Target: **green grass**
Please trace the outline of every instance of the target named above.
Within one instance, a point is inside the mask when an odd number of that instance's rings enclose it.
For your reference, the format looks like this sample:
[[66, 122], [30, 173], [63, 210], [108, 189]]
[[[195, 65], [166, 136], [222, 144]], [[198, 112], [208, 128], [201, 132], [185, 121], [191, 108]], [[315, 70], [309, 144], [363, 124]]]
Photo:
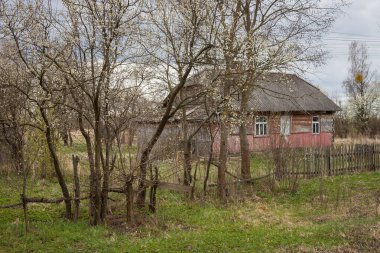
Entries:
[[[60, 154], [77, 154], [81, 153], [85, 154], [87, 153], [87, 149], [86, 144], [83, 140], [83, 142], [75, 142], [70, 146], [65, 146], [61, 144], [59, 144], [59, 150]], [[121, 149], [124, 154], [126, 154], [130, 151], [134, 156], [137, 152], [137, 146], [133, 146], [129, 147], [126, 145], [122, 145], [122, 147]]]
[[[30, 206], [30, 215], [32, 230], [30, 234], [24, 235], [21, 209], [0, 209], [0, 252], [277, 252], [311, 252], [315, 249], [326, 252], [352, 248], [358, 251], [375, 251], [379, 245], [380, 219], [375, 213], [375, 193], [380, 191], [380, 172], [326, 178], [323, 182], [323, 188], [321, 192], [319, 179], [301, 181], [298, 191], [292, 194], [280, 184], [274, 192], [257, 192], [259, 200], [248, 199], [228, 203], [223, 205], [212, 199], [190, 201], [180, 194], [159, 190], [157, 198], [158, 202], [157, 213], [148, 215], [145, 219], [143, 225], [132, 231], [125, 233], [110, 227], [100, 226], [95, 228], [87, 226], [86, 203], [82, 204], [83, 214], [78, 224], [63, 221], [63, 205], [59, 204], [39, 205], [35, 204]], [[19, 202], [20, 179], [15, 176], [9, 182], [5, 177], [0, 177], [0, 205]], [[29, 196], [44, 196], [55, 197], [60, 195], [56, 183], [47, 181], [28, 182]], [[354, 231], [360, 231], [360, 235]], [[116, 195], [111, 197], [117, 199]]]
[[65, 146], [61, 144], [59, 147], [59, 150], [61, 154], [70, 154], [86, 153], [87, 151], [86, 143], [84, 142], [75, 142], [71, 145], [73, 146]]
[[[169, 159], [158, 162], [159, 173], [159, 179], [163, 181], [169, 181], [174, 183], [178, 183], [178, 176], [182, 181], [183, 172], [182, 167], [182, 159], [178, 160], [177, 162], [173, 159]], [[261, 154], [255, 154], [250, 160], [252, 170], [252, 178], [263, 177], [261, 176], [267, 175], [271, 172], [267, 169], [271, 166], [268, 166], [269, 160], [267, 155]], [[198, 166], [197, 175], [197, 185], [202, 189], [203, 182], [206, 175], [206, 171], [207, 159], [202, 157]], [[241, 177], [240, 165], [240, 161], [239, 157], [230, 157], [228, 164], [228, 171], [233, 175], [237, 177]], [[211, 165], [208, 179], [210, 183], [217, 183], [217, 168], [215, 165]], [[230, 182], [237, 179], [227, 174], [227, 181]], [[194, 171], [197, 166], [197, 162], [195, 160], [192, 164], [192, 170]], [[178, 170], [175, 168], [181, 168]]]

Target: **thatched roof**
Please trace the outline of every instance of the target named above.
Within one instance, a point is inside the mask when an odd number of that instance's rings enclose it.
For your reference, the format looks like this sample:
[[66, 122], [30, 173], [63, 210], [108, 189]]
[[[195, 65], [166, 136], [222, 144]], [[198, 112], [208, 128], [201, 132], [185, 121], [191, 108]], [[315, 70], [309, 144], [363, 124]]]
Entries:
[[297, 76], [292, 74], [287, 74], [271, 73], [266, 75], [256, 82], [249, 103], [250, 110], [256, 111], [279, 112], [290, 111], [294, 112], [299, 111], [305, 112], [306, 111], [319, 111], [334, 112], [339, 111], [342, 109], [338, 106], [322, 92], [316, 87]]
[[[273, 73], [269, 73], [257, 80], [252, 82], [253, 90], [249, 102], [249, 107], [251, 111], [258, 112], [302, 112], [314, 111], [334, 112], [339, 111], [342, 109], [338, 106], [322, 92], [319, 89], [303, 79], [293, 74]], [[203, 85], [201, 84], [207, 79], [213, 78], [209, 71], [202, 71], [190, 78], [187, 86]], [[238, 109], [240, 103], [237, 97], [234, 101], [234, 107]]]
[[[337, 105], [315, 86], [294, 74], [273, 73], [269, 73], [257, 80], [252, 82], [253, 87], [249, 102], [249, 108], [252, 113], [270, 112], [299, 112], [303, 113], [312, 112], [321, 112], [332, 113], [342, 109]], [[189, 88], [188, 92], [191, 94], [191, 90], [198, 91], [207, 92], [208, 86], [218, 85], [218, 82], [222, 80], [223, 75], [222, 72], [218, 72], [207, 70], [203, 70], [191, 76], [188, 80], [185, 87]], [[186, 108], [187, 120], [192, 121], [202, 121], [208, 116], [203, 105], [196, 102]], [[240, 106], [239, 96], [234, 94], [232, 104], [232, 110], [238, 111]], [[160, 116], [156, 117], [151, 117], [139, 120], [139, 122], [149, 122], [154, 123], [160, 121]], [[181, 120], [181, 115], [177, 114], [170, 120], [173, 122]], [[167, 97], [163, 102], [163, 107], [166, 107]], [[234, 78], [239, 78], [237, 73]]]

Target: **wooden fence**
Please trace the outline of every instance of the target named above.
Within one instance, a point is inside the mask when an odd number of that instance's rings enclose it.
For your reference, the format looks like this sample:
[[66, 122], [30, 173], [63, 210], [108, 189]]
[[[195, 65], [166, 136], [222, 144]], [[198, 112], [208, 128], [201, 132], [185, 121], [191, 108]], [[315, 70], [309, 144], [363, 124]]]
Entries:
[[[260, 164], [254, 163], [251, 168], [253, 180], [259, 180], [275, 176], [278, 180], [285, 179], [310, 178], [324, 176], [331, 176], [348, 174], [365, 171], [380, 171], [380, 144], [375, 144], [371, 145], [365, 144], [356, 144], [354, 145], [338, 145], [329, 147], [317, 148], [286, 148], [269, 150], [260, 156]], [[183, 173], [182, 154], [178, 153], [176, 160], [168, 160], [158, 165], [160, 168], [159, 180], [164, 188], [180, 191], [190, 191], [192, 187], [182, 188]], [[215, 189], [218, 181], [217, 168], [217, 158], [207, 171], [207, 157], [199, 157], [193, 165], [192, 175], [196, 171], [196, 182], [191, 183], [199, 190], [205, 189], [205, 186], [211, 190]], [[244, 180], [241, 179], [240, 162], [239, 157], [231, 157], [228, 163], [228, 167], [226, 173], [226, 182], [232, 193], [234, 188], [239, 188], [242, 184], [246, 185]]]
[[[371, 145], [365, 144], [356, 144], [354, 145], [338, 145], [329, 147], [313, 148], [290, 148], [274, 149], [265, 153], [265, 158], [261, 158], [262, 162], [260, 166], [265, 168], [258, 168], [254, 165], [251, 169], [253, 174], [253, 178], [264, 178], [274, 174], [279, 179], [294, 176], [301, 178], [309, 178], [321, 176], [330, 176], [347, 174], [364, 171], [373, 171], [380, 170], [380, 144], [375, 144]], [[241, 178], [240, 171], [240, 161], [235, 159], [235, 161], [229, 163], [228, 170], [226, 174], [226, 179], [227, 183], [237, 182]], [[206, 176], [206, 160], [198, 166], [197, 180], [203, 181]], [[209, 173], [208, 180], [208, 184], [215, 184], [217, 180], [216, 166], [212, 166]]]
[[371, 171], [380, 170], [380, 145], [354, 144], [356, 145], [343, 145], [320, 148], [306, 148], [280, 149], [276, 151], [272, 151], [275, 170], [275, 173], [280, 176], [293, 175], [297, 174], [306, 178], [314, 177], [322, 175], [327, 176], [340, 175], [363, 171]]

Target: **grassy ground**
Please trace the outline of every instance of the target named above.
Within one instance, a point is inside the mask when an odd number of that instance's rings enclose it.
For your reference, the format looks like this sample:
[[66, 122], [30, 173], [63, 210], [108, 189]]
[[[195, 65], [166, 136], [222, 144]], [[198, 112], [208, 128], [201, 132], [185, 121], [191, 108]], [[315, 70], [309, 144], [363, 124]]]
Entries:
[[[63, 205], [49, 204], [30, 204], [31, 233], [25, 235], [23, 231], [22, 209], [0, 209], [0, 252], [375, 252], [380, 250], [380, 218], [376, 213], [375, 197], [380, 193], [380, 172], [373, 172], [354, 175], [326, 178], [321, 186], [320, 179], [302, 181], [297, 192], [291, 195], [282, 185], [278, 185], [274, 191], [258, 191], [255, 198], [251, 194], [243, 200], [233, 201], [224, 205], [210, 199], [200, 199], [190, 202], [180, 194], [163, 191], [158, 191], [158, 213], [148, 215], [138, 228], [129, 229], [119, 222], [116, 227], [110, 226], [89, 227], [87, 224], [86, 203], [82, 205], [82, 217], [77, 224], [63, 221]], [[18, 202], [20, 179], [14, 176], [9, 180], [4, 177], [0, 178], [0, 205]], [[60, 196], [56, 182], [38, 180], [30, 183], [28, 187], [30, 196]], [[124, 210], [115, 210], [121, 214]], [[116, 195], [111, 197], [117, 199]]]

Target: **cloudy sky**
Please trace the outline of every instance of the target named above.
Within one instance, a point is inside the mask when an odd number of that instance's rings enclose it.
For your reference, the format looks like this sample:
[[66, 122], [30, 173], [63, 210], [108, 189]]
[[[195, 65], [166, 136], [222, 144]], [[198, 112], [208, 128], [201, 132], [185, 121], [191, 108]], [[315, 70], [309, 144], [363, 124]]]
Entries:
[[325, 39], [326, 48], [330, 53], [325, 65], [313, 70], [306, 74], [306, 77], [309, 81], [318, 86], [332, 97], [336, 97], [341, 100], [345, 99], [344, 91], [342, 87], [342, 81], [346, 78], [348, 69], [348, 48], [351, 41], [355, 40], [366, 43], [369, 49], [370, 59], [373, 69], [377, 70], [380, 75], [380, 0], [351, 0], [351, 5], [345, 8], [343, 12], [337, 19], [330, 33], [326, 34]]

